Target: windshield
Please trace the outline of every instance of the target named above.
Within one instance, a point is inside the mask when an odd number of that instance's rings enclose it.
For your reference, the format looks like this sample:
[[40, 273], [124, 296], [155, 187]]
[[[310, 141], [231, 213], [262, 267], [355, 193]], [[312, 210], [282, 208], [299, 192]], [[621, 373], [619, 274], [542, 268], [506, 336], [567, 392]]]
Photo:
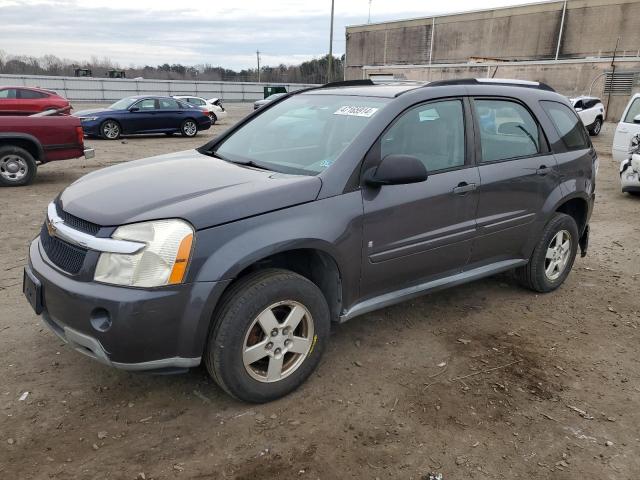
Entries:
[[285, 100], [271, 107], [232, 134], [218, 146], [214, 153], [226, 160], [239, 163], [250, 163], [267, 169], [285, 173], [316, 175], [330, 166], [372, 118], [388, 103], [390, 99], [350, 96], [301, 94]]
[[128, 97], [120, 100], [109, 106], [108, 108], [114, 110], [123, 110], [128, 108], [138, 99], [134, 97]]

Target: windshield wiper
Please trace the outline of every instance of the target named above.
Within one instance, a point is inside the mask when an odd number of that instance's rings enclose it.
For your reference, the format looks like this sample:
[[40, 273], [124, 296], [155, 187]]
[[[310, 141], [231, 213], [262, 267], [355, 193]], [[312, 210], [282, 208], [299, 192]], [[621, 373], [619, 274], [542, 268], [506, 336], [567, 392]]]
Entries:
[[219, 154], [217, 151], [211, 151], [213, 156], [227, 162], [250, 167], [257, 168], [262, 170], [273, 171], [273, 170], [267, 167], [252, 160], [242, 161], [232, 160]]

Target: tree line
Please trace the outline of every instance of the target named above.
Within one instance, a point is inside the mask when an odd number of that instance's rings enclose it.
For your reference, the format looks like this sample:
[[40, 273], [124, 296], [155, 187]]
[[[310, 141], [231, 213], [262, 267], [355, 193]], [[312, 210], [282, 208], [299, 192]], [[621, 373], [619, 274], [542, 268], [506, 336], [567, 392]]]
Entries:
[[[0, 50], [0, 73], [8, 74], [74, 76], [75, 70], [79, 68], [91, 70], [93, 78], [104, 78], [109, 70], [123, 70], [128, 78], [162, 79], [175, 80], [228, 81], [249, 81], [253, 82], [258, 80], [258, 68], [243, 69], [239, 71], [209, 64], [202, 64], [191, 66], [179, 64], [169, 64], [122, 67], [108, 58], [100, 58], [93, 56], [88, 62], [79, 62], [50, 55], [38, 57], [9, 55]], [[329, 55], [303, 62], [297, 65], [260, 66], [260, 81], [265, 82], [300, 83], [325, 83], [327, 79], [327, 70]], [[345, 56], [333, 58], [332, 79], [339, 80], [343, 78]]]

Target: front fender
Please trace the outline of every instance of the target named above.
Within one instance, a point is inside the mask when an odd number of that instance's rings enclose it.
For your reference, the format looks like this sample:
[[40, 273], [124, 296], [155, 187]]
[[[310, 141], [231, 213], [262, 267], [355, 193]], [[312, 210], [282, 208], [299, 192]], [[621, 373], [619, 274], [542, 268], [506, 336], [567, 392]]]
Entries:
[[189, 281], [224, 281], [234, 279], [245, 268], [271, 255], [297, 249], [315, 249], [330, 255], [335, 261], [340, 272], [343, 286], [343, 301], [345, 305], [358, 294], [362, 245], [362, 201], [361, 192], [357, 191], [292, 207], [203, 230], [197, 232], [192, 264], [189, 274]]

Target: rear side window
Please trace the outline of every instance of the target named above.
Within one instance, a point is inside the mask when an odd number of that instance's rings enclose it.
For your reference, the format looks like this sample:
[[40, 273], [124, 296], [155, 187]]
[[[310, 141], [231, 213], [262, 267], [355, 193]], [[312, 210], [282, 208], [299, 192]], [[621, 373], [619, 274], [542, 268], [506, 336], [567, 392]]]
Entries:
[[482, 162], [490, 162], [536, 155], [541, 152], [541, 137], [538, 125], [530, 113], [524, 106], [510, 100], [474, 99], [474, 106], [477, 119], [479, 125], [482, 154]]
[[16, 91], [16, 89], [3, 89], [5, 90], [0, 90], [0, 99], [13, 99], [17, 98]]
[[403, 154], [415, 156], [422, 161], [428, 172], [435, 172], [464, 165], [465, 154], [464, 116], [462, 103], [459, 99], [425, 104], [412, 108], [400, 116], [396, 123], [381, 137], [381, 158], [391, 154]]
[[561, 103], [550, 101], [540, 101], [541, 105], [549, 116], [556, 130], [564, 144], [568, 150], [576, 150], [589, 148], [589, 143], [585, 129], [580, 122], [578, 117], [573, 110]]
[[160, 99], [159, 102], [159, 108], [163, 110], [175, 110], [180, 109], [180, 107], [177, 101], [172, 99]]
[[18, 92], [19, 98], [24, 99], [39, 99], [47, 97], [47, 95], [40, 92], [29, 90], [18, 90]]
[[623, 121], [626, 123], [634, 123], [634, 118], [638, 115], [640, 115], [640, 98], [636, 98], [633, 102], [628, 110], [626, 115]]

